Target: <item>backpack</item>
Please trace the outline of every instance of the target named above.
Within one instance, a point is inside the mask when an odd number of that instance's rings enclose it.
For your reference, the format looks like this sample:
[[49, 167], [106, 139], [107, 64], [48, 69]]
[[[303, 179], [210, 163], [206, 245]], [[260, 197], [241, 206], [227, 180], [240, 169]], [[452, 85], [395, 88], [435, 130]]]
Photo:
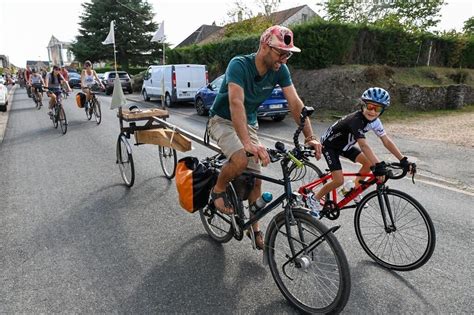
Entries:
[[76, 95], [76, 103], [79, 108], [84, 108], [86, 101], [86, 97], [85, 93], [81, 92], [78, 92]]
[[217, 179], [217, 172], [209, 166], [209, 164], [205, 161], [200, 161], [195, 157], [184, 157], [178, 161], [176, 169], [176, 185], [179, 197], [180, 205], [187, 211], [191, 213], [203, 208], [208, 204], [210, 192]]

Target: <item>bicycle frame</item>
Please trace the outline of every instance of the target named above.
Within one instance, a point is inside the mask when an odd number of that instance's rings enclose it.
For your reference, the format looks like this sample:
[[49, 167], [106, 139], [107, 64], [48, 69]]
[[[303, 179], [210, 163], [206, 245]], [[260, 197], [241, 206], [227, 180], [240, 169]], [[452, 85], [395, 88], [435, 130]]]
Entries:
[[[378, 182], [376, 178], [372, 173], [368, 174], [350, 173], [343, 173], [344, 178], [349, 177], [355, 177], [359, 176], [364, 177], [369, 179], [361, 181], [361, 185], [356, 188], [352, 189], [345, 197], [338, 201], [337, 189], [333, 189], [330, 193], [333, 201], [339, 210], [340, 209], [353, 208], [356, 206], [345, 206], [352, 200], [359, 195], [369, 187]], [[314, 188], [318, 186], [323, 184], [324, 181], [332, 180], [332, 173], [327, 173], [315, 181], [314, 181], [299, 188], [297, 192], [305, 196], [306, 196], [309, 191], [313, 191]]]

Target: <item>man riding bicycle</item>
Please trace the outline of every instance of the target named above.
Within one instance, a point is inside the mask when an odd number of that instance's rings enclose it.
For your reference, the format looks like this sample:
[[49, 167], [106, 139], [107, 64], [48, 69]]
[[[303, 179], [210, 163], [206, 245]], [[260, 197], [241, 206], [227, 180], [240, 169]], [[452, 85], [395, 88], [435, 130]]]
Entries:
[[[257, 118], [257, 110], [261, 103], [270, 96], [275, 86], [280, 85], [287, 100], [289, 108], [295, 121], [299, 124], [301, 111], [304, 106], [296, 91], [291, 79], [290, 73], [286, 64], [292, 53], [302, 51], [293, 44], [293, 34], [291, 30], [282, 26], [276, 25], [266, 29], [261, 36], [258, 52], [248, 55], [236, 56], [229, 62], [221, 88], [210, 110], [210, 119], [208, 125], [209, 133], [229, 160], [222, 168], [216, 183], [211, 192], [211, 197], [216, 208], [224, 214], [232, 214], [234, 210], [231, 205], [226, 192], [226, 188], [229, 182], [240, 175], [247, 167], [255, 172], [260, 172], [260, 162], [262, 166], [267, 166], [270, 161], [266, 148], [259, 141], [257, 134], [258, 125]], [[313, 132], [308, 118], [303, 131], [306, 144], [314, 148], [316, 157], [319, 161], [321, 155], [321, 146]], [[261, 194], [261, 180], [257, 180], [248, 198], [249, 204], [253, 204]], [[263, 234], [260, 230], [258, 223], [253, 226], [256, 247], [263, 250], [264, 244]]]

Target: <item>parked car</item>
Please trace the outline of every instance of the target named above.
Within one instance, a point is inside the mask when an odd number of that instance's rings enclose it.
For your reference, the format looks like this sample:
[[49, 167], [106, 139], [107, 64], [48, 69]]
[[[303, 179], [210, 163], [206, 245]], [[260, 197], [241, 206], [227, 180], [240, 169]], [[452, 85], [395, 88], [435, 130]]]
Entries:
[[79, 88], [81, 87], [80, 76], [81, 75], [76, 72], [69, 72], [69, 80], [68, 82], [70, 87], [73, 88], [77, 87]]
[[[112, 94], [114, 87], [114, 81], [116, 77], [116, 75], [115, 71], [111, 71], [109, 72], [105, 72], [104, 75], [103, 83], [105, 87], [105, 93], [108, 95]], [[124, 71], [117, 71], [117, 73], [119, 77], [121, 83], [122, 89], [130, 93], [134, 93], [133, 92], [131, 84], [131, 79], [128, 73]]]
[[5, 84], [5, 80], [0, 75], [0, 111], [4, 112], [5, 111], [6, 111], [8, 103], [8, 90]]
[[[257, 113], [258, 118], [268, 117], [275, 121], [282, 121], [289, 112], [287, 101], [284, 96], [281, 88], [278, 86], [273, 89], [271, 96], [262, 103], [259, 107]], [[213, 103], [222, 84], [225, 75], [221, 75], [209, 84], [199, 89], [196, 94], [194, 103], [198, 115], [203, 116], [208, 115], [209, 110]]]
[[[144, 100], [149, 101], [151, 97], [159, 97], [164, 96], [165, 106], [170, 107], [176, 102], [192, 102], [197, 91], [200, 87], [208, 83], [208, 74], [205, 65], [193, 64], [176, 64], [172, 65], [154, 65], [149, 67], [144, 77], [141, 92]], [[162, 83], [165, 86], [163, 91]]]

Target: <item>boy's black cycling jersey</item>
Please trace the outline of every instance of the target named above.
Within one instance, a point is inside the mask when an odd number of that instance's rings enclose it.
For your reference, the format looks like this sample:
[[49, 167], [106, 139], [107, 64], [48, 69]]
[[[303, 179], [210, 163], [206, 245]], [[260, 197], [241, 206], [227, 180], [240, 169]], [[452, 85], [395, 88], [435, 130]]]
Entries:
[[325, 133], [321, 138], [321, 142], [323, 146], [342, 151], [346, 151], [353, 147], [357, 140], [358, 139], [365, 138], [365, 134], [370, 130], [373, 130], [377, 136], [381, 137], [386, 134], [380, 119], [378, 118], [371, 122], [364, 117], [362, 111], [357, 111], [347, 115], [342, 118], [329, 127]]

